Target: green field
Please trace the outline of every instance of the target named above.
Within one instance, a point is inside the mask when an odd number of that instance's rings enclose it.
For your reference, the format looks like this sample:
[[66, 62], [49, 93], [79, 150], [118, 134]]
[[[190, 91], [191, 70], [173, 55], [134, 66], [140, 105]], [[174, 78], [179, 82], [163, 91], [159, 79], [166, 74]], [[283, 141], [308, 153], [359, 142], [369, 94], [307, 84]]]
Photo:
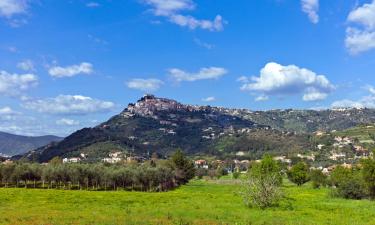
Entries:
[[263, 210], [246, 208], [238, 194], [239, 186], [228, 180], [220, 180], [218, 181], [193, 181], [189, 184], [176, 190], [164, 193], [146, 193], [117, 191], [119, 192], [101, 192], [79, 191], [19, 189], [0, 189], [0, 224], [35, 224], [39, 225], [46, 224], [348, 224], [352, 225], [359, 224], [375, 224], [375, 202], [366, 200], [347, 200], [328, 197], [329, 189], [323, 189], [315, 190], [310, 188], [309, 184], [301, 187], [297, 187], [288, 183], [283, 186], [289, 198], [283, 201], [279, 207]]

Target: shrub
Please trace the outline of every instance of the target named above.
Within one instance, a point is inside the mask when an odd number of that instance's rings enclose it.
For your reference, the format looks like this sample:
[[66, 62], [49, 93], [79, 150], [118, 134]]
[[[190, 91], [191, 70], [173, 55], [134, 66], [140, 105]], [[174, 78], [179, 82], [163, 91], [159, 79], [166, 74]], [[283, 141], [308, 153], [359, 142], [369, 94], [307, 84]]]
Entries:
[[306, 164], [302, 162], [300, 162], [295, 165], [287, 172], [288, 178], [290, 181], [300, 186], [309, 181], [308, 170], [308, 168]]
[[232, 176], [234, 179], [238, 179], [240, 175], [240, 172], [236, 171], [232, 173]]
[[323, 174], [321, 170], [313, 170], [310, 172], [310, 176], [309, 176], [312, 183], [313, 188], [318, 188], [326, 185], [327, 180], [327, 176]]
[[202, 168], [198, 168], [197, 170], [196, 168], [196, 175], [198, 179], [202, 179], [203, 177], [204, 175], [205, 177], [208, 173], [207, 169]]
[[331, 186], [333, 186], [337, 187], [342, 183], [344, 179], [348, 179], [348, 177], [350, 177], [352, 172], [351, 169], [348, 169], [341, 166], [337, 166], [331, 173], [330, 175], [329, 182]]
[[354, 174], [353, 174], [349, 177], [347, 179], [343, 179], [340, 183], [336, 191], [337, 195], [337, 196], [348, 199], [361, 199], [365, 197], [366, 197], [366, 192], [362, 178], [358, 172]]
[[260, 163], [255, 164], [251, 169], [248, 175], [248, 179], [244, 182], [243, 187], [241, 194], [246, 205], [250, 207], [257, 207], [263, 209], [276, 205], [277, 205], [282, 198], [283, 194], [280, 187], [281, 185], [281, 171], [276, 162], [269, 156], [265, 156]]
[[364, 182], [365, 186], [370, 197], [374, 199], [375, 197], [375, 159], [367, 159], [362, 161], [363, 168], [362, 169], [362, 175]]

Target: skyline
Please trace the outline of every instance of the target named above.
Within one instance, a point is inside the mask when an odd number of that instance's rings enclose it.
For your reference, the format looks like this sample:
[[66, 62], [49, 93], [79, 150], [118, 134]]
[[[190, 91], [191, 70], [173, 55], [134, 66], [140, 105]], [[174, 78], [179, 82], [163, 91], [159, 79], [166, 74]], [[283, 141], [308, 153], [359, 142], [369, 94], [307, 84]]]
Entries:
[[53, 134], [63, 136], [83, 127], [94, 126], [119, 112], [146, 93], [151, 93], [161, 97], [171, 98], [187, 104], [208, 105], [257, 110], [294, 108], [303, 109], [319, 109], [335, 107], [375, 107], [375, 93], [373, 71], [375, 60], [375, 1], [361, 1], [331, 2], [315, 0], [288, 1], [284, 0], [242, 1], [230, 4], [225, 1], [181, 0], [162, 0], [90, 1], [78, 0], [55, 2], [44, 0], [0, 0], [0, 29], [2, 34], [0, 38], [0, 130], [16, 134], [35, 135]]

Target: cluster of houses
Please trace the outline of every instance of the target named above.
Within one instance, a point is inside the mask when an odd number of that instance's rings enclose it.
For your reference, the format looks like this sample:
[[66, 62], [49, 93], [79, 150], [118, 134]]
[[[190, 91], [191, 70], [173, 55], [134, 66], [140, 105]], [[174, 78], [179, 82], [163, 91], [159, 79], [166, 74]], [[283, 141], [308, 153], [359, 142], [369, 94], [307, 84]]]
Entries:
[[[138, 156], [128, 156], [123, 152], [117, 151], [108, 154], [108, 157], [103, 158], [101, 162], [113, 164], [124, 161], [129, 162], [141, 162], [146, 161], [146, 158]], [[78, 163], [87, 159], [87, 155], [83, 153], [81, 153], [79, 157], [63, 158], [63, 163]]]

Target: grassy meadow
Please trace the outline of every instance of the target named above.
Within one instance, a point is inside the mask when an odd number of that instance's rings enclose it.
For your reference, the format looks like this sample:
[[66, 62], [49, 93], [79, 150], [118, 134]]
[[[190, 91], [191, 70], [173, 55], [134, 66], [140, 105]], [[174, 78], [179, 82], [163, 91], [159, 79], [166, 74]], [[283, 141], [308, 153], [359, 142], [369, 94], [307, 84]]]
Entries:
[[33, 224], [37, 225], [48, 224], [177, 224], [344, 224], [357, 225], [367, 224], [371, 225], [375, 224], [375, 202], [366, 200], [347, 200], [329, 197], [329, 189], [312, 189], [309, 183], [299, 188], [285, 181], [284, 189], [288, 197], [279, 207], [264, 210], [247, 208], [238, 194], [239, 188], [238, 183], [226, 178], [215, 181], [192, 181], [187, 185], [172, 191], [163, 193], [149, 193], [116, 191], [106, 192], [25, 189], [21, 188], [15, 189], [0, 188], [0, 224]]

